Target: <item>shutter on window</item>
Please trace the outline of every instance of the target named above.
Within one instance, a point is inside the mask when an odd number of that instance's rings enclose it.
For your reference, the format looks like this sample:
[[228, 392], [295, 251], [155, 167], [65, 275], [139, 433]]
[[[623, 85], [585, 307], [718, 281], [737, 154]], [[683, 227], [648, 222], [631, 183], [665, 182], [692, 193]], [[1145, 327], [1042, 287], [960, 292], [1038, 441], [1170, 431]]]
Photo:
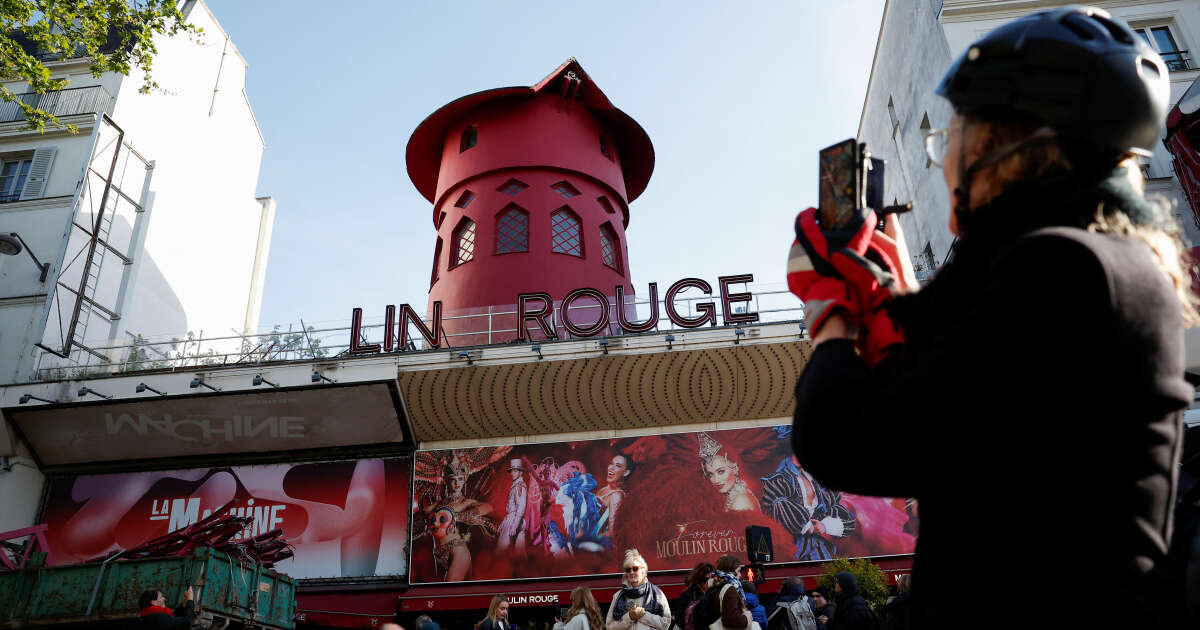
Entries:
[[43, 147], [35, 151], [29, 173], [20, 196], [21, 200], [42, 198], [44, 195], [51, 167], [57, 152], [57, 147]]

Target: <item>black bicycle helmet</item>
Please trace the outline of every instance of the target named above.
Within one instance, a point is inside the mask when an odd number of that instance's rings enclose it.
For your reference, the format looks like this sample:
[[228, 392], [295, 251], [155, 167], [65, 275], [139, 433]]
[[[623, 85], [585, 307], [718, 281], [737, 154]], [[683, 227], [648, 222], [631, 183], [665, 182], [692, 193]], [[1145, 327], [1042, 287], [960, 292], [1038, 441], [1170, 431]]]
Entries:
[[1075, 141], [1105, 153], [1132, 152], [1148, 156], [1158, 140], [1169, 102], [1169, 73], [1160, 56], [1135, 32], [1099, 8], [1069, 6], [1025, 16], [992, 31], [974, 44], [953, 64], [935, 91], [949, 100], [959, 114], [1009, 112], [1043, 121], [1067, 141]]

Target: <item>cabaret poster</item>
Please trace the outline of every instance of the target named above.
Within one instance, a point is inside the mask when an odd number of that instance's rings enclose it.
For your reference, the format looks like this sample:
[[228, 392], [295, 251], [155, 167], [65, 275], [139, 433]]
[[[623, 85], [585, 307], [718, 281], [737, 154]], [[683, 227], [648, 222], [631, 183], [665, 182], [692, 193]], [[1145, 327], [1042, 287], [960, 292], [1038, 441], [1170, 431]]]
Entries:
[[415, 456], [410, 583], [425, 583], [618, 573], [623, 550], [636, 547], [647, 559], [650, 570], [681, 569], [728, 554], [746, 557], [745, 527], [756, 524], [771, 528], [775, 561], [822, 561], [837, 557], [882, 556], [912, 553], [917, 533], [916, 505], [911, 501], [844, 494], [823, 486], [797, 464], [791, 454], [790, 425], [598, 440], [416, 452]]
[[406, 572], [411, 458], [394, 458], [336, 462], [247, 466], [61, 477], [52, 481], [43, 517], [55, 564], [82, 562], [116, 550], [129, 549], [151, 539], [191, 525], [222, 508], [237, 516], [252, 516], [254, 521], [233, 540], [246, 539], [280, 527], [295, 556], [277, 563], [275, 569], [296, 579], [401, 575]]

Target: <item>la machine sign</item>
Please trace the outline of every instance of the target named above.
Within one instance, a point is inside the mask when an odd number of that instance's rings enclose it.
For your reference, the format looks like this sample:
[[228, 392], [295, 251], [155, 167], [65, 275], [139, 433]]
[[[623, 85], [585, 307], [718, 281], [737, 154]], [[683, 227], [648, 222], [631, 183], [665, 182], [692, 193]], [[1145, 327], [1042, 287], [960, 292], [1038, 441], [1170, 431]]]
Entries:
[[[658, 325], [660, 318], [657, 282], [649, 284], [649, 317], [642, 322], [630, 321], [625, 308], [614, 308], [605, 292], [589, 287], [577, 288], [566, 294], [558, 304], [562, 326], [574, 337], [593, 337], [606, 330], [612, 322], [610, 313], [615, 313], [616, 324], [625, 332], [638, 333], [650, 331]], [[432, 326], [427, 326], [408, 303], [400, 305], [399, 310], [392, 304], [384, 308], [384, 338], [382, 343], [366, 343], [362, 331], [362, 308], [352, 309], [350, 353], [365, 354], [407, 349], [409, 345], [409, 325], [412, 324], [430, 347], [441, 348], [442, 332], [442, 301], [435, 301], [432, 306]], [[677, 295], [687, 289], [699, 289], [704, 295], [713, 296], [713, 287], [701, 278], [684, 278], [670, 285], [662, 302], [667, 318], [677, 327], [694, 328], [718, 325], [717, 307], [712, 300], [692, 305], [698, 315], [686, 316], [678, 312], [675, 302]], [[546, 291], [517, 294], [517, 341], [527, 341], [529, 325], [536, 325], [547, 339], [558, 339], [554, 323], [555, 300]], [[731, 293], [730, 286], [753, 282], [752, 273], [719, 277], [718, 284], [721, 306], [720, 313], [725, 325], [758, 322], [760, 316], [755, 312], [734, 312], [733, 305], [747, 303], [753, 299], [753, 294], [748, 292]], [[580, 311], [571, 307], [580, 299], [588, 299], [598, 304], [600, 309], [588, 309], [589, 313], [600, 312], [596, 320], [583, 323], [574, 321]], [[625, 287], [616, 284], [613, 292], [616, 305], [626, 305]]]

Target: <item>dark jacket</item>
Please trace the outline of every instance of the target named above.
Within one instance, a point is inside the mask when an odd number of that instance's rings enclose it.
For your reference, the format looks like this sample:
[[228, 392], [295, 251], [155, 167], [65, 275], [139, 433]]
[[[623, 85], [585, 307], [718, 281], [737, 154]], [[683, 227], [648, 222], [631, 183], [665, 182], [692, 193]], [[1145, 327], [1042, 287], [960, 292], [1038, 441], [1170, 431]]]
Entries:
[[747, 628], [749, 624], [745, 614], [746, 609], [743, 600], [736, 587], [731, 585], [722, 596], [720, 594], [726, 583], [716, 583], [708, 589], [709, 610], [713, 621], [719, 616], [726, 630], [741, 630]]
[[672, 615], [672, 625], [681, 628], [684, 626], [684, 616], [688, 605], [697, 599], [703, 596], [698, 587], [693, 586], [686, 589], [671, 603]]
[[883, 607], [883, 618], [887, 624], [887, 630], [908, 630], [910, 626], [909, 619], [909, 595], [906, 591], [890, 599]]
[[[813, 610], [815, 619], [824, 616], [829, 620], [835, 619], [837, 608], [837, 603], [831, 600], [825, 600], [828, 602], [826, 606], [819, 608], [814, 607]], [[825, 630], [826, 626], [818, 620], [817, 625], [818, 630]]]
[[1055, 580], [1056, 602], [1121, 602], [1120, 607], [1075, 605], [1039, 609], [1037, 618], [1020, 620], [1021, 627], [1161, 627], [1157, 597], [1164, 591], [1157, 575], [1167, 548], [1182, 414], [1194, 392], [1184, 379], [1181, 313], [1175, 293], [1141, 241], [1092, 233], [1070, 226], [1072, 219], [1094, 213], [1100, 193], [1075, 181], [1047, 181], [1006, 194], [979, 211], [948, 264], [918, 293], [895, 299], [889, 311], [908, 336], [904, 352], [892, 362], [868, 369], [848, 340], [831, 340], [815, 349], [797, 385], [793, 447], [802, 465], [824, 484], [846, 492], [918, 499], [921, 519], [912, 580], [911, 621], [916, 628], [1012, 626], [1011, 615], [980, 615], [978, 585], [963, 575], [963, 557], [990, 549], [1007, 557], [1050, 558], [1076, 575], [1104, 576], [1103, 580]]
[[182, 605], [174, 609], [171, 615], [161, 612], [154, 612], [140, 616], [137, 625], [138, 630], [186, 630], [190, 628], [195, 615], [194, 602], [189, 600]]

